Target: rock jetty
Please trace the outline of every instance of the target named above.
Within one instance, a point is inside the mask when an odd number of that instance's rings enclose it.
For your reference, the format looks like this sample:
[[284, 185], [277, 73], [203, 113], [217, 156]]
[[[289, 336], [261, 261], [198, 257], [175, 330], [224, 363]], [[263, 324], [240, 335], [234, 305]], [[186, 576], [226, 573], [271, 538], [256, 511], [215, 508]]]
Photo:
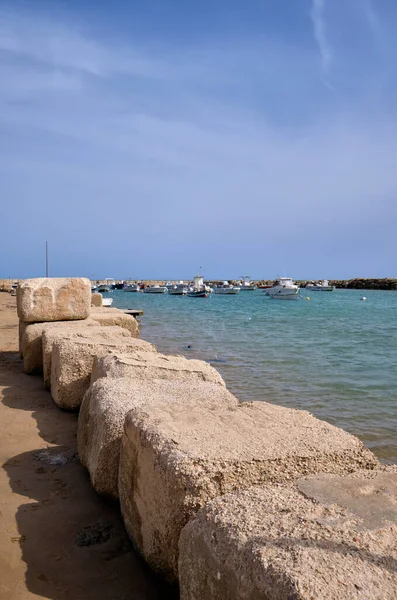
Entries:
[[118, 499], [128, 536], [150, 566], [166, 580], [179, 583], [181, 600], [260, 600], [326, 600], [393, 599], [397, 597], [397, 469], [382, 467], [372, 453], [355, 437], [307, 413], [262, 402], [242, 403], [231, 394], [217, 371], [204, 362], [157, 353], [155, 346], [139, 338], [138, 322], [120, 311], [91, 305], [85, 279], [42, 279], [24, 281], [18, 290], [18, 312], [20, 319], [20, 346], [26, 373], [42, 373], [55, 403], [62, 409], [78, 411], [78, 446], [81, 462], [88, 470], [93, 487], [99, 494]]

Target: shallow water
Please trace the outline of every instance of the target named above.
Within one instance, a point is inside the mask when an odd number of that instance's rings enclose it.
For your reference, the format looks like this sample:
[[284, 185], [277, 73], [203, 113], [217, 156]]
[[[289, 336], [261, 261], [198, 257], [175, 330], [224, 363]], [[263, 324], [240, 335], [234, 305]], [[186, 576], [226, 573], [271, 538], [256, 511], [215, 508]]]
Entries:
[[[387, 291], [337, 290], [333, 292], [311, 292], [310, 300], [287, 301], [271, 300], [262, 290], [241, 292], [236, 296], [211, 295], [208, 299], [114, 291], [107, 295], [114, 298], [113, 306], [121, 308], [143, 308], [145, 314], [140, 319], [142, 337], [156, 344], [159, 351], [182, 354], [187, 357], [207, 360], [220, 371], [229, 389], [242, 400], [264, 400], [286, 406], [308, 410], [317, 416], [358, 436], [385, 462], [397, 463], [397, 292]], [[359, 301], [364, 294], [368, 300]], [[303, 299], [307, 294], [302, 290]]]

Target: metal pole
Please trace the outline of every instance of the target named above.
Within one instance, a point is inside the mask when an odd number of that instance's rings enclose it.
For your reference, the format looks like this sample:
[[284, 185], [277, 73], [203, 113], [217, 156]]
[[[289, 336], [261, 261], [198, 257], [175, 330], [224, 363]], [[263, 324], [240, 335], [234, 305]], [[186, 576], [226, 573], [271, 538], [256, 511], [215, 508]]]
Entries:
[[46, 241], [46, 277], [48, 278], [49, 265], [48, 260], [48, 241]]

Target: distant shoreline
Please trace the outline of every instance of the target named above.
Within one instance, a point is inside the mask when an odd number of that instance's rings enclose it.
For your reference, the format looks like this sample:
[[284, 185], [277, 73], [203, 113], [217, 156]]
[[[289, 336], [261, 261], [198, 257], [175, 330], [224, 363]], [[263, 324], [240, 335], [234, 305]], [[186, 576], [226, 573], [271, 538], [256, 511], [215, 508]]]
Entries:
[[[382, 290], [386, 290], [397, 291], [397, 278], [354, 278], [352, 279], [341, 279], [337, 280], [333, 279], [329, 279], [329, 284], [334, 286], [338, 289]], [[17, 283], [20, 279], [0, 279], [0, 291], [10, 291], [13, 284]], [[137, 281], [145, 283], [146, 285], [165, 284], [167, 280], [154, 280], [136, 279], [138, 280], [123, 280], [125, 281]], [[275, 280], [263, 280], [252, 280], [259, 287], [271, 286]], [[296, 284], [303, 288], [308, 284], [316, 280], [300, 280], [296, 279]], [[223, 283], [224, 280], [211, 279], [204, 282], [211, 286]], [[106, 280], [98, 280], [92, 280], [92, 284], [103, 284]], [[237, 284], [239, 280], [229, 280], [232, 284]], [[178, 284], [179, 280], [169, 280]], [[122, 280], [113, 280], [119, 284]]]

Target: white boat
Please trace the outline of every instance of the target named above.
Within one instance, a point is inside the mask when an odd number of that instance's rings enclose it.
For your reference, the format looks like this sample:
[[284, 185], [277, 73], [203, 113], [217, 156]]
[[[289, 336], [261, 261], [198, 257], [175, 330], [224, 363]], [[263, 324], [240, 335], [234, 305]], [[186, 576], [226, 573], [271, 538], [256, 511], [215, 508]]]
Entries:
[[252, 291], [257, 289], [257, 287], [251, 280], [250, 282], [249, 276], [242, 276], [242, 278], [240, 282], [239, 281], [239, 286], [241, 291]]
[[330, 285], [328, 280], [323, 280], [315, 283], [311, 283], [306, 286], [306, 289], [308, 289], [311, 291], [334, 291], [336, 286]]
[[145, 293], [157, 293], [157, 294], [161, 293], [165, 293], [169, 290], [166, 289], [168, 288], [164, 286], [154, 285], [155, 286], [150, 286], [146, 287], [143, 291]]
[[240, 292], [240, 287], [234, 286], [227, 281], [223, 281], [225, 282], [220, 286], [218, 286], [214, 288], [214, 292], [215, 294], [230, 295], [234, 295]]
[[284, 277], [280, 277], [276, 282], [271, 288], [267, 289], [266, 294], [274, 299], [291, 300], [295, 300], [299, 298], [299, 286], [293, 283], [291, 278]]
[[169, 295], [186, 295], [187, 291], [187, 289], [183, 281], [181, 281], [177, 284], [175, 284], [170, 287], [167, 286], [168, 290]]
[[105, 307], [109, 307], [111, 306], [113, 302], [113, 298], [103, 298], [102, 301], [102, 306]]
[[140, 288], [138, 284], [124, 284], [123, 289], [123, 291], [130, 292], [139, 292], [140, 290]]

